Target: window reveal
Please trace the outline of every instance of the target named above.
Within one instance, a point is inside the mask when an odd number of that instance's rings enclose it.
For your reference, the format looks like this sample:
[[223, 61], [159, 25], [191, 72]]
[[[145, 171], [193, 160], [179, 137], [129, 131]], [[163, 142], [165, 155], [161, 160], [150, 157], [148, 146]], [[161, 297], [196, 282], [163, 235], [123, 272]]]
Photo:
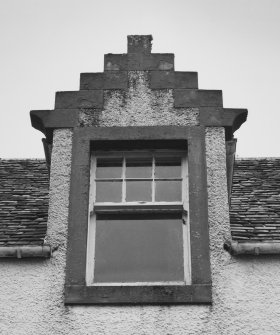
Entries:
[[185, 285], [190, 283], [189, 254], [189, 232], [187, 212], [188, 203], [187, 198], [187, 165], [186, 152], [170, 151], [138, 152], [131, 151], [123, 152], [95, 152], [91, 159], [91, 184], [90, 188], [88, 250], [87, 261], [87, 285], [136, 285], [155, 285], [170, 284]]

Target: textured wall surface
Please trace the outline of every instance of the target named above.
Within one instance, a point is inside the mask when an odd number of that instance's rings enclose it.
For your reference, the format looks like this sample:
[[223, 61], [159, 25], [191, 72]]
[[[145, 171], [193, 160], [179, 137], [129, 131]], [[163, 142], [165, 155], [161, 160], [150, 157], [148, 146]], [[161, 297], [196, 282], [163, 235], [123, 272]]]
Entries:
[[114, 306], [109, 307], [83, 306], [64, 307], [63, 294], [68, 207], [68, 196], [70, 180], [71, 140], [71, 130], [56, 130], [52, 161], [49, 227], [47, 241], [57, 248], [50, 260], [0, 260], [0, 294], [1, 298], [0, 321], [0, 334], [19, 335], [57, 335], [130, 334], [176, 334], [234, 335], [239, 334], [278, 334], [280, 330], [280, 276], [279, 257], [269, 257], [233, 258], [223, 250], [223, 242], [229, 235], [229, 226], [225, 163], [224, 136], [222, 128], [206, 128], [206, 139], [208, 180], [211, 263], [213, 283], [213, 306], [136, 306], [132, 307]]
[[100, 111], [92, 109], [82, 110], [80, 114], [80, 123], [84, 126], [128, 126], [161, 125], [198, 125], [198, 108], [174, 108], [174, 101], [172, 89], [158, 90], [154, 90], [150, 89], [150, 80], [148, 71], [128, 71], [128, 90], [106, 90], [104, 96], [104, 109]]

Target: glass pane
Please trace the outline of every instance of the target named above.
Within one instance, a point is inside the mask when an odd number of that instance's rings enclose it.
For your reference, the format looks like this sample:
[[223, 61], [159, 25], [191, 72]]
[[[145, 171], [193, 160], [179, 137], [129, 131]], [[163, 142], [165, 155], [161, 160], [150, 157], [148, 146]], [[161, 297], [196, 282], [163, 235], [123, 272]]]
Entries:
[[146, 158], [141, 157], [137, 158], [126, 158], [126, 178], [152, 178], [152, 158]]
[[181, 158], [163, 157], [156, 157], [155, 161], [156, 165], [155, 170], [155, 178], [176, 178], [181, 177]]
[[155, 184], [155, 201], [164, 201], [168, 202], [177, 201], [181, 201], [182, 195], [181, 197], [182, 190], [181, 192], [182, 186], [181, 188], [182, 182], [180, 181], [156, 181]]
[[182, 219], [178, 216], [163, 216], [156, 215], [150, 216], [136, 214], [138, 215], [123, 215], [118, 217], [109, 215], [97, 218], [96, 227], [95, 258], [94, 282], [127, 282], [180, 281], [184, 281], [182, 225]]
[[96, 184], [96, 202], [121, 202], [122, 200], [122, 182], [120, 181], [97, 181]]
[[97, 161], [96, 178], [121, 178], [122, 174], [122, 158], [98, 158]]
[[150, 181], [126, 181], [126, 202], [139, 201], [146, 201], [148, 202], [152, 201], [152, 182]]

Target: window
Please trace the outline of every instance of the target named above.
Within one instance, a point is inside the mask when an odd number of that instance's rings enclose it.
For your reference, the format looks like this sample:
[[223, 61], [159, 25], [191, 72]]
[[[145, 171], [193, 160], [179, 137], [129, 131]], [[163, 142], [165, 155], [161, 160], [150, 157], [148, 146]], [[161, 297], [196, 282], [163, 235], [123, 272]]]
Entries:
[[65, 304], [211, 304], [211, 281], [209, 248], [206, 164], [205, 147], [205, 128], [201, 126], [190, 127], [168, 126], [150, 127], [92, 127], [74, 128], [71, 173], [65, 289]]
[[188, 194], [187, 159], [186, 151], [162, 150], [132, 151], [93, 152], [91, 159], [91, 174], [89, 208], [89, 226], [87, 256], [87, 270], [86, 281], [88, 285], [185, 285], [190, 283], [189, 254]]

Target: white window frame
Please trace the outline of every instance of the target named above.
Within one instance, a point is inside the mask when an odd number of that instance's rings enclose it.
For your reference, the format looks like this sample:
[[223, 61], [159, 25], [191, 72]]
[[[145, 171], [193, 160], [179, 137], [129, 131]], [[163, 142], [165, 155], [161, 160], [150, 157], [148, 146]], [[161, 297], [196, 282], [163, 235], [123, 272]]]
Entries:
[[[190, 234], [188, 190], [188, 163], [186, 151], [172, 150], [151, 150], [131, 150], [125, 151], [121, 150], [111, 151], [95, 151], [91, 152], [89, 203], [88, 214], [87, 258], [86, 273], [86, 286], [136, 286], [191, 285], [191, 268], [190, 245]], [[158, 213], [167, 212], [165, 213], [182, 212], [182, 222], [184, 269], [184, 281], [140, 282], [124, 282], [94, 283], [95, 245], [96, 225], [96, 215], [99, 213], [124, 213], [126, 212], [139, 213], [144, 212]], [[148, 154], [153, 157], [152, 172], [152, 178], [143, 178], [148, 180], [152, 180], [152, 202], [143, 201], [125, 202], [125, 194], [126, 190], [125, 186], [126, 180], [124, 177], [125, 171], [125, 158], [134, 156], [141, 157], [141, 155], [146, 158]], [[154, 201], [155, 197], [155, 167], [155, 155], [162, 157], [182, 157], [181, 179], [182, 185], [182, 197], [181, 201], [167, 202], [162, 201], [158, 202]], [[122, 175], [122, 202], [95, 202], [96, 194], [96, 165], [97, 158], [102, 158], [107, 157], [114, 158], [123, 156]], [[161, 181], [166, 178], [160, 178]], [[138, 178], [132, 178], [133, 180]]]

